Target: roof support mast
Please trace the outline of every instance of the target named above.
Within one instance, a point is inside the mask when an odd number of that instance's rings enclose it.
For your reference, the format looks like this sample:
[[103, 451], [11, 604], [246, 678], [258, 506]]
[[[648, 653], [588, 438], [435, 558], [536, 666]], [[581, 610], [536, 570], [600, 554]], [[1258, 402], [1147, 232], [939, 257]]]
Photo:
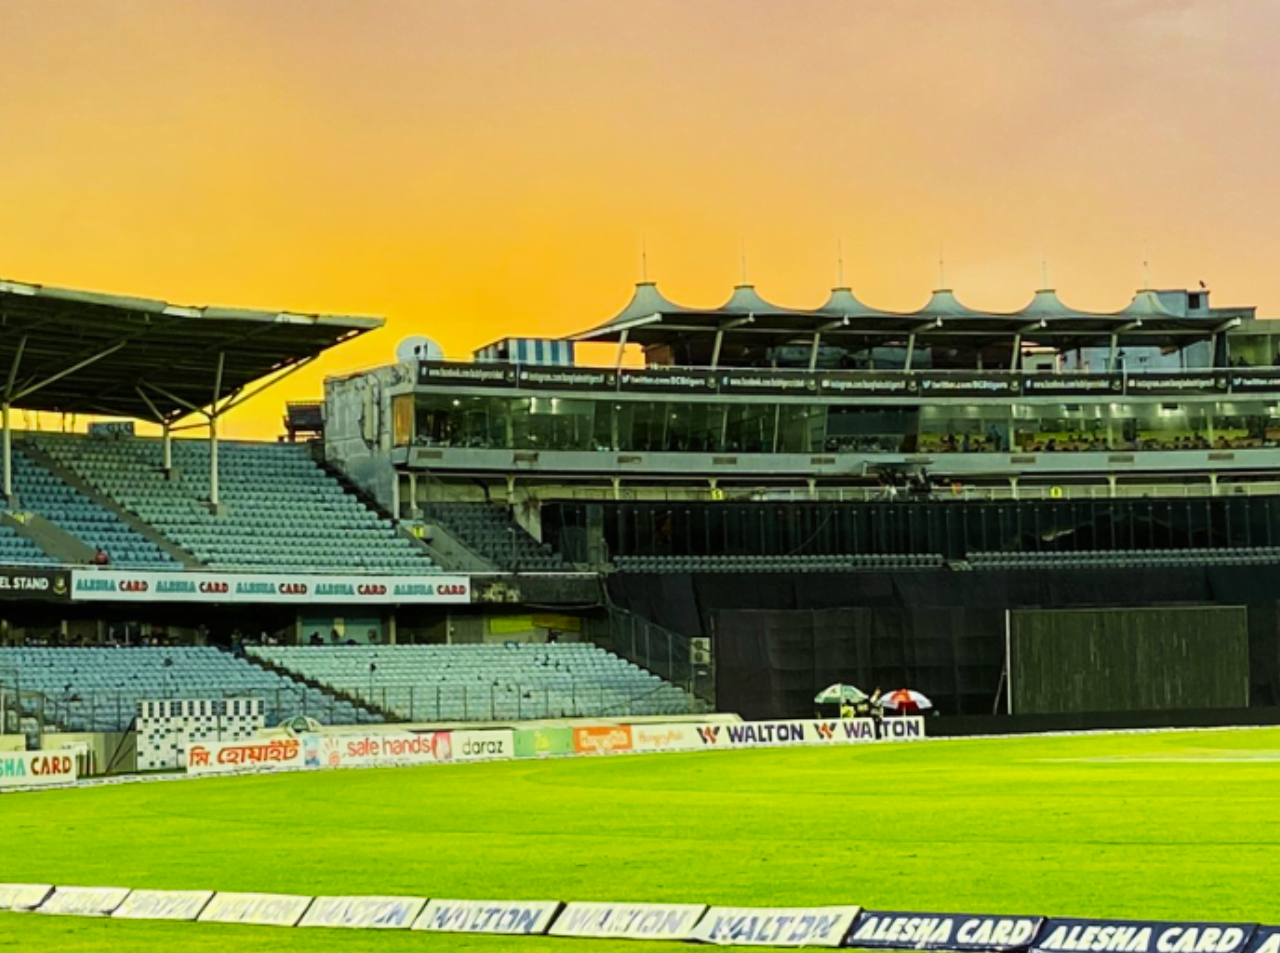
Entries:
[[210, 505], [216, 513], [220, 505], [219, 492], [218, 439], [218, 420], [223, 408], [219, 407], [225, 358], [225, 352], [219, 351], [211, 408], [208, 415], [210, 447], [209, 453], [210, 471]]
[[5, 499], [10, 506], [14, 503], [12, 484], [12, 457], [10, 415], [10, 408], [17, 374], [27, 342], [25, 334], [20, 340], [15, 356], [10, 368], [1, 411], [3, 436], [3, 491]]

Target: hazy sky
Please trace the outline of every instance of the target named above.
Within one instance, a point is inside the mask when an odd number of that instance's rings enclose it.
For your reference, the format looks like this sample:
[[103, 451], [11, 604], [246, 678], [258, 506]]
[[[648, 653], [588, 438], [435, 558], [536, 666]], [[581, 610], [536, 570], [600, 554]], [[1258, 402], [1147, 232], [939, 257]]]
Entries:
[[674, 299], [716, 305], [739, 278], [739, 243], [746, 242], [749, 277], [767, 299], [815, 307], [836, 279], [836, 242], [844, 241], [846, 279], [866, 302], [887, 307], [917, 308], [938, 283], [938, 246], [945, 247], [947, 284], [972, 306], [1018, 308], [1040, 283], [1042, 252], [1061, 297], [1080, 307], [1119, 308], [1142, 282], [1145, 242], [1153, 286], [1210, 285], [1218, 304], [1257, 304], [1264, 315], [1280, 314], [1280, 56], [1280, 4], [1272, 0], [608, 0], [110, 0], [0, 0], [0, 277], [208, 304], [387, 315], [389, 328], [351, 345], [239, 412], [224, 432], [265, 437], [278, 431], [282, 400], [319, 395], [323, 375], [389, 361], [400, 337], [427, 333], [456, 358], [505, 334], [562, 335], [607, 319], [627, 302], [646, 239], [650, 274]]

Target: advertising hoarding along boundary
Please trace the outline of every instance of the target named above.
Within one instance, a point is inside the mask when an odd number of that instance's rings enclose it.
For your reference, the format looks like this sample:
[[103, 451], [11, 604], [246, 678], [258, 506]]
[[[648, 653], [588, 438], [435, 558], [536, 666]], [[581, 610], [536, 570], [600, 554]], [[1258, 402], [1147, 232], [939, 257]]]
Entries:
[[432, 899], [413, 925], [415, 931], [525, 935], [540, 935], [545, 934], [561, 905], [559, 901], [480, 901]]
[[197, 775], [269, 770], [375, 767], [507, 759], [515, 758], [514, 732], [510, 729], [482, 729], [471, 731], [412, 732], [396, 730], [380, 732], [346, 732], [326, 735], [306, 734], [300, 738], [279, 738], [220, 743], [203, 741], [187, 747], [187, 773]]
[[171, 602], [213, 604], [468, 604], [471, 598], [470, 577], [454, 575], [393, 576], [389, 575], [333, 575], [167, 571], [152, 572], [109, 569], [73, 569], [70, 590], [72, 601], [141, 602]]
[[693, 936], [694, 928], [707, 908], [705, 904], [680, 904], [585, 902], [572, 902], [567, 904], [552, 925], [549, 933], [554, 936], [648, 940], [690, 940]]
[[784, 947], [840, 947], [860, 910], [857, 905], [805, 908], [751, 908], [711, 907], [695, 928], [692, 938], [700, 942], [722, 945], [738, 945]]
[[1005, 953], [1026, 949], [1035, 938], [1044, 918], [1029, 916], [1014, 917], [1006, 916], [876, 911], [863, 911], [843, 945], [860, 949], [921, 950], [939, 950], [981, 953]]
[[1213, 922], [1112, 920], [1080, 918], [1056, 918], [1046, 920], [1030, 948], [1035, 953], [1181, 953], [1244, 953], [1257, 928], [1257, 924]]
[[302, 928], [315, 927], [370, 929], [409, 929], [426, 902], [426, 898], [416, 897], [372, 896], [324, 896], [315, 898], [298, 925]]
[[67, 750], [40, 750], [28, 752], [0, 752], [0, 789], [11, 788], [27, 788], [71, 783], [77, 781], [77, 769], [76, 758]]

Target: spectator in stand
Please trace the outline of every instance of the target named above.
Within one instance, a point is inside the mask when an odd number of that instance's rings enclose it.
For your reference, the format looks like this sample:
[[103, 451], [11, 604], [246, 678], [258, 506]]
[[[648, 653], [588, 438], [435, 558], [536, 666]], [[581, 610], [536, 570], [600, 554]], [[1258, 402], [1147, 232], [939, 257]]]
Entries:
[[93, 565], [100, 566], [105, 566], [110, 564], [110, 559], [107, 553], [100, 547], [98, 547], [92, 559]]

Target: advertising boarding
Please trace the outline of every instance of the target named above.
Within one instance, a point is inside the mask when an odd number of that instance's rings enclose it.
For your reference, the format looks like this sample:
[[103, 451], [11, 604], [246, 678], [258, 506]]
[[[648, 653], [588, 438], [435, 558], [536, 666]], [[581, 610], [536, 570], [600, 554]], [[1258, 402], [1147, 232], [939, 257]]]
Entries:
[[744, 908], [712, 907], [697, 925], [692, 936], [696, 940], [710, 944], [786, 947], [837, 947], [841, 945], [860, 909], [857, 905], [807, 908]]
[[42, 750], [30, 752], [0, 752], [0, 791], [12, 789], [28, 788], [71, 783], [77, 781], [77, 769], [76, 758], [67, 751]]
[[186, 754], [188, 775], [221, 774], [260, 770], [277, 770], [300, 769], [304, 767], [302, 743], [297, 739], [290, 738], [267, 741], [203, 742], [188, 745]]
[[1027, 948], [1034, 939], [1043, 921], [1042, 917], [918, 913], [904, 912], [864, 911], [846, 940], [845, 946], [868, 950], [881, 949], [941, 950], [980, 953], [1009, 953]]
[[1256, 929], [1257, 924], [1110, 920], [1057, 918], [1046, 921], [1031, 947], [1031, 951], [1050, 953], [1244, 953]]
[[378, 605], [411, 604], [468, 604], [472, 598], [469, 576], [435, 575], [413, 577], [374, 575], [335, 576], [331, 575], [197, 572], [155, 572], [103, 569], [73, 569], [70, 590], [72, 601], [117, 602], [171, 602], [213, 604], [316, 604], [333, 603]]

